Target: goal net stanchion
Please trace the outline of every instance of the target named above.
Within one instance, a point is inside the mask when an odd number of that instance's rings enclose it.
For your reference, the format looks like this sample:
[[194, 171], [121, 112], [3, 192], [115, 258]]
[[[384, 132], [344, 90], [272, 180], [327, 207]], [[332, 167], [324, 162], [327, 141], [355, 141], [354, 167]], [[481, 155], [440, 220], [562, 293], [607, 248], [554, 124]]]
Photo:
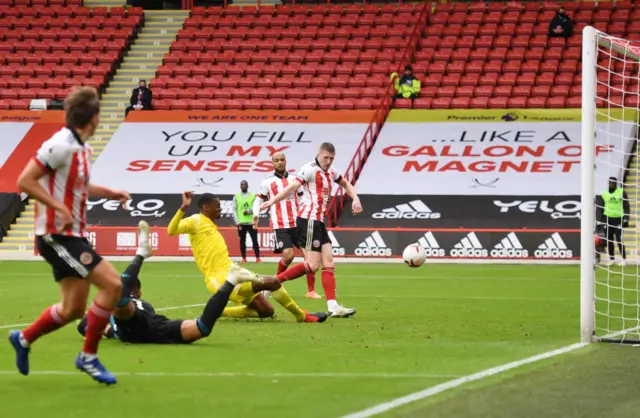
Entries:
[[[599, 31], [592, 27], [586, 27], [583, 32], [582, 71], [582, 95], [581, 214], [581, 304], [581, 341], [586, 342], [596, 341], [640, 344], [640, 271], [635, 257], [638, 253], [636, 206], [639, 197], [640, 183], [636, 173], [628, 170], [635, 154], [638, 137], [640, 42], [618, 38]], [[606, 231], [602, 216], [602, 200], [595, 197], [606, 190], [609, 177], [615, 177], [628, 194], [631, 208], [630, 226], [622, 230], [623, 240], [627, 245], [627, 257], [634, 261], [625, 265], [619, 254], [618, 244], [614, 242], [616, 258], [622, 265], [611, 265], [607, 248], [609, 243], [606, 239], [604, 249], [595, 247], [595, 231]]]

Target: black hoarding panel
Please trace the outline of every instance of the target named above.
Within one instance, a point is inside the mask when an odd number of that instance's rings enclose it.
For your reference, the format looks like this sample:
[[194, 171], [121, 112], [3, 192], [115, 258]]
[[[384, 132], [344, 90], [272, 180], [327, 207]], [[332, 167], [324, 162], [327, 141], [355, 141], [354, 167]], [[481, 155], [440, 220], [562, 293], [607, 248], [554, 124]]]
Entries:
[[357, 226], [362, 227], [447, 228], [537, 228], [564, 229], [579, 228], [580, 220], [580, 196], [435, 196], [365, 195], [360, 197], [364, 208], [363, 214], [355, 216], [351, 214], [348, 203], [339, 220], [338, 226], [345, 227]]

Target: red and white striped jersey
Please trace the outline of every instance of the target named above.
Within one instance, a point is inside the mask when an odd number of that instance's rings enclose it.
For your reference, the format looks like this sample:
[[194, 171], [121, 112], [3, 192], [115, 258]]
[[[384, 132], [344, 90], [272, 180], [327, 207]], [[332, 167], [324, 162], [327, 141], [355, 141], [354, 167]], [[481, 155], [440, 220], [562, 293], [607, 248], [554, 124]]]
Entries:
[[[298, 196], [304, 194], [301, 187], [296, 193], [292, 193], [289, 197], [271, 206], [270, 211], [270, 220], [273, 230], [279, 229], [292, 228], [296, 227], [295, 221], [297, 216], [298, 206]], [[286, 173], [284, 177], [275, 172], [274, 175], [262, 181], [259, 192], [257, 196], [263, 200], [267, 200], [277, 195], [283, 189], [290, 185], [291, 181], [295, 181], [295, 177]]]
[[323, 222], [326, 209], [331, 197], [332, 186], [332, 182], [340, 183], [342, 176], [332, 167], [327, 171], [322, 170], [316, 158], [315, 159], [304, 165], [299, 171], [296, 177], [299, 182], [303, 185], [305, 191], [301, 205], [298, 211], [298, 216], [305, 219]]
[[[65, 233], [70, 236], [84, 237], [84, 231], [86, 223], [86, 204], [90, 172], [91, 148], [87, 143], [83, 144], [75, 132], [67, 128], [63, 128], [42, 144], [34, 159], [34, 160], [46, 173], [39, 181], [40, 185], [53, 197], [64, 204], [70, 211], [74, 220], [73, 227]], [[47, 234], [56, 234], [59, 224], [54, 210], [39, 202], [36, 203], [35, 235], [40, 236]]]

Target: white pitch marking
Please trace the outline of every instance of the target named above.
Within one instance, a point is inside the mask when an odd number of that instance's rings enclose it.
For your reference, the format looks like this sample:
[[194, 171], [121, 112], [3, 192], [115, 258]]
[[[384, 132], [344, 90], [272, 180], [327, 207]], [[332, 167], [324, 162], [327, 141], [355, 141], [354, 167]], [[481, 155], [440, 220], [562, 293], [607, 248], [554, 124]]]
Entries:
[[[119, 376], [144, 377], [253, 377], [276, 378], [300, 378], [304, 377], [309, 378], [416, 378], [420, 379], [429, 378], [449, 378], [461, 376], [453, 374], [419, 374], [409, 373], [405, 374], [401, 373], [264, 373], [242, 372], [186, 372], [182, 373], [164, 372], [113, 372], [114, 375]], [[73, 376], [82, 376], [82, 373], [67, 371], [36, 371], [29, 374], [32, 375], [50, 375]], [[15, 370], [0, 370], [0, 375], [13, 375], [17, 373]]]
[[29, 323], [24, 323], [20, 324], [16, 324], [6, 325], [0, 326], [0, 329], [17, 328], [23, 327], [25, 326], [32, 325]]
[[[585, 347], [591, 343], [577, 343], [523, 359], [498, 366], [465, 376], [424, 389], [424, 390], [391, 400], [360, 411], [343, 416], [342, 418], [368, 418], [413, 402], [427, 398], [468, 383], [486, 378], [492, 376], [529, 364], [542, 360], [567, 353]], [[600, 338], [614, 338], [625, 335], [640, 330], [640, 326], [633, 327], [611, 333]]]
[[571, 345], [530, 357], [488, 369], [439, 384], [411, 394], [394, 399], [390, 401], [379, 404], [372, 407], [343, 416], [342, 418], [368, 418], [416, 401], [425, 399], [446, 391], [468, 383], [476, 381], [508, 371], [522, 366], [528, 364], [576, 350], [589, 345], [589, 343], [577, 343]]

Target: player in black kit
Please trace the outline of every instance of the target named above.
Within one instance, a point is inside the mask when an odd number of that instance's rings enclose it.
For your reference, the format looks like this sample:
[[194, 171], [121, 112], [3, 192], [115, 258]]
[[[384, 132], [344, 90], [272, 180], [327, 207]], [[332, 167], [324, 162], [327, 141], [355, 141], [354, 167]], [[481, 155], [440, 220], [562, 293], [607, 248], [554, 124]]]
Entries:
[[[164, 316], [157, 314], [151, 304], [140, 299], [141, 295], [141, 285], [139, 274], [143, 261], [151, 256], [152, 250], [149, 241], [149, 228], [146, 222], [140, 221], [138, 231], [138, 249], [134, 259], [121, 276], [122, 282], [122, 296], [110, 320], [110, 325], [106, 327], [103, 334], [109, 338], [117, 338], [124, 342], [131, 343], [180, 344], [190, 343], [210, 335], [216, 321], [221, 315], [228, 302], [231, 293], [237, 284], [227, 280], [209, 300], [206, 305], [201, 316], [195, 320], [171, 320]], [[83, 336], [85, 332], [87, 316], [79, 324], [77, 329]], [[230, 280], [237, 281], [235, 277], [230, 276]]]

